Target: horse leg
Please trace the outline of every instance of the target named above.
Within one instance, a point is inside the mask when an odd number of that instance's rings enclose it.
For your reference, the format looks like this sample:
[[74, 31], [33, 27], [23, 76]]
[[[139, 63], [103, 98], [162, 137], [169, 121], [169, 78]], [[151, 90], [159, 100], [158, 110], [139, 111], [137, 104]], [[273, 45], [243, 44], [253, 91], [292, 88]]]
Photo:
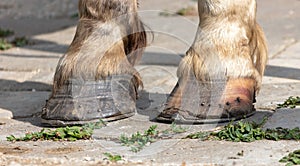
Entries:
[[138, 72], [133, 67], [138, 61], [142, 55], [146, 42], [146, 34], [142, 23], [137, 14], [137, 0], [79, 0], [79, 12], [80, 18], [74, 39], [65, 55], [60, 60], [57, 66], [54, 78], [52, 93], [42, 112], [42, 123], [52, 126], [62, 126], [87, 123], [97, 121], [100, 119], [108, 121], [122, 119], [134, 115], [136, 111], [135, 104], [138, 95], [137, 89], [142, 86], [142, 82]]
[[263, 32], [256, 21], [256, 0], [237, 0], [233, 1], [229, 0], [218, 1], [212, 0], [198, 0], [198, 6], [200, 21], [195, 41], [179, 65], [178, 74], [179, 80], [177, 85], [172, 92], [169, 97], [165, 107], [157, 119], [161, 121], [177, 121], [185, 123], [211, 123], [239, 119], [253, 114], [255, 110], [254, 105], [255, 101], [255, 97], [259, 91], [263, 74], [265, 69], [267, 58], [267, 51], [265, 39]]

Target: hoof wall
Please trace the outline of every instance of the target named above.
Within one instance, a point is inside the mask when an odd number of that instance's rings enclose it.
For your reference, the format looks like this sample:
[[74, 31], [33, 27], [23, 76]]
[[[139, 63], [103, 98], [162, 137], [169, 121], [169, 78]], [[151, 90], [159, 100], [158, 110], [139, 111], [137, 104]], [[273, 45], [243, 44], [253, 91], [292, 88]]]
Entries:
[[113, 76], [105, 79], [106, 80], [78, 82], [71, 82], [61, 87], [57, 93], [48, 100], [42, 112], [42, 124], [49, 126], [57, 126], [80, 125], [92, 122], [97, 122], [100, 118], [104, 121], [113, 121], [133, 116], [136, 112], [135, 101], [136, 103], [136, 88], [132, 80], [133, 78], [129, 76]]
[[207, 83], [203, 83], [198, 81], [188, 81], [181, 87], [179, 83], [172, 92], [164, 109], [157, 118], [158, 121], [165, 122], [188, 123], [192, 124], [213, 123], [218, 123], [241, 119], [252, 115], [256, 112], [253, 104], [255, 101], [255, 80], [248, 78], [239, 78], [237, 79], [231, 79], [227, 81], [219, 81]]

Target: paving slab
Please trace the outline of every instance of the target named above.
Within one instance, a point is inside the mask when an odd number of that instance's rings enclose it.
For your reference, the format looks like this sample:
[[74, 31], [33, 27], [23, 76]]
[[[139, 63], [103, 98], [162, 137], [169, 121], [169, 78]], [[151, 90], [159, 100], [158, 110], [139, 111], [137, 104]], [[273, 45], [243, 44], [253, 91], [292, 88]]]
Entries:
[[[108, 152], [122, 155], [125, 160], [118, 165], [278, 165], [282, 165], [277, 161], [294, 150], [299, 149], [299, 141], [258, 141], [250, 143], [237, 143], [222, 141], [204, 141], [182, 139], [190, 133], [215, 130], [227, 123], [194, 125], [183, 125], [188, 131], [184, 133], [168, 135], [163, 139], [148, 145], [140, 152], [134, 153], [127, 147], [122, 146], [118, 140], [121, 134], [130, 135], [138, 131], [142, 132], [152, 125], [157, 125], [159, 130], [169, 129], [170, 125], [156, 122], [155, 118], [160, 112], [169, 94], [177, 81], [176, 70], [181, 59], [193, 41], [196, 33], [198, 21], [197, 16], [161, 16], [161, 12], [169, 11], [173, 13], [184, 7], [196, 5], [196, 1], [183, 2], [182, 0], [140, 0], [140, 6], [141, 16], [148, 29], [152, 31], [154, 39], [149, 38], [149, 44], [140, 64], [136, 68], [141, 74], [145, 86], [137, 103], [137, 114], [131, 118], [109, 123], [104, 128], [94, 130], [93, 139], [84, 141], [68, 142], [39, 141], [35, 142], [18, 142], [12, 143], [5, 140], [8, 135], [22, 136], [26, 133], [39, 131], [43, 128], [40, 117], [41, 109], [50, 93], [53, 76], [58, 59], [64, 54], [73, 38], [76, 28], [76, 19], [69, 17], [76, 12], [77, 0], [60, 1], [32, 0], [25, 1], [19, 0], [0, 0], [0, 15], [1, 27], [15, 30], [17, 35], [27, 35], [34, 44], [21, 48], [15, 48], [0, 52], [0, 165], [73, 165], [117, 165], [108, 162], [103, 153]], [[299, 21], [300, 1], [294, 0], [276, 0], [272, 1], [262, 0], [258, 2], [258, 20], [266, 32], [270, 51], [269, 60], [261, 91], [257, 97], [257, 113], [245, 120], [250, 121], [261, 122], [264, 117], [270, 117], [264, 127], [269, 128], [283, 127], [290, 128], [299, 127], [299, 109], [276, 109], [277, 104], [281, 103], [290, 96], [299, 96], [300, 92], [299, 39], [300, 41]]]
[[68, 17], [72, 16], [76, 11], [77, 13], [77, 6], [78, 0], [64, 0], [66, 1], [62, 2], [59, 0], [53, 0], [50, 2], [47, 0], [27, 0], [26, 3], [23, 3], [22, 0], [2, 0], [0, 3], [0, 19], [7, 18], [7, 17], [16, 19], [29, 18], [38, 18], [42, 19], [49, 18], [55, 18]]
[[298, 40], [298, 42], [292, 45], [281, 54], [276, 57], [278, 59], [286, 59], [287, 56], [290, 60], [291, 59], [299, 60], [300, 58], [300, 43]]
[[291, 96], [299, 96], [300, 92], [300, 84], [298, 83], [279, 83], [277, 84], [267, 84], [263, 85], [261, 90], [258, 96], [257, 95], [257, 100], [256, 107], [260, 109], [275, 110], [277, 106], [277, 104], [281, 104], [287, 99]]
[[5, 71], [36, 72], [43, 70], [47, 70], [53, 72], [54, 72], [55, 68], [60, 56], [56, 53], [47, 52], [41, 51], [25, 48], [14, 48], [4, 52], [0, 52], [1, 62], [0, 61], [2, 71]]
[[275, 112], [267, 122], [264, 127], [267, 128], [277, 128], [279, 127], [293, 129], [297, 127], [300, 128], [300, 109], [280, 109]]
[[[251, 143], [237, 143], [221, 141], [205, 141], [193, 140], [171, 139], [161, 140], [150, 145], [143, 150], [137, 153], [130, 152], [127, 147], [122, 146], [118, 143], [113, 141], [102, 140], [67, 142], [52, 142], [48, 141], [40, 142], [30, 142], [22, 143], [18, 142], [12, 144], [1, 141], [0, 151], [7, 154], [1, 158], [8, 159], [12, 156], [18, 156], [18, 160], [22, 165], [22, 159], [31, 159], [30, 164], [35, 162], [41, 164], [41, 162], [36, 162], [36, 160], [51, 162], [56, 161], [60, 164], [68, 165], [73, 164], [77, 165], [84, 164], [88, 164], [88, 162], [101, 162], [105, 157], [103, 153], [108, 152], [115, 154], [122, 154], [128, 162], [137, 163], [141, 163], [144, 165], [161, 165], [165, 164], [170, 165], [181, 165], [184, 163], [188, 165], [196, 164], [201, 165], [256, 165], [281, 165], [278, 161], [283, 156], [292, 151], [297, 149], [299, 142], [295, 141], [281, 141], [277, 142], [273, 141], [259, 141]], [[14, 152], [8, 153], [12, 149]], [[75, 159], [78, 163], [73, 163]], [[237, 155], [241, 153], [244, 155]]]
[[46, 99], [48, 99], [50, 92], [23, 92], [25, 91], [19, 92], [6, 92], [0, 91], [0, 107], [10, 111], [12, 112], [14, 118], [18, 118], [31, 117], [36, 114], [40, 113], [43, 106], [44, 106]]
[[274, 3], [271, 3], [267, 0], [261, 0], [257, 1], [258, 5], [257, 16], [258, 14], [258, 21], [261, 25], [265, 31], [267, 37], [269, 50], [270, 54], [270, 57], [275, 57], [283, 52], [292, 45], [300, 39], [300, 31], [298, 30], [300, 26], [300, 22], [298, 21], [300, 16], [300, 10], [299, 12], [300, 2], [297, 0], [289, 0], [283, 1], [279, 0], [271, 1]]
[[[38, 82], [32, 81], [25, 81], [21, 82], [17, 81], [21, 78], [18, 77], [13, 80], [5, 79], [4, 80], [2, 76], [2, 79], [0, 79], [0, 91], [4, 91], [8, 92], [9, 91], [13, 92], [30, 91], [28, 92], [43, 91], [49, 92], [52, 90], [52, 86], [48, 84], [42, 83], [42, 81]], [[51, 82], [52, 84], [52, 80], [51, 78]], [[19, 76], [22, 78], [24, 77]], [[11, 72], [6, 72], [9, 73]], [[18, 73], [20, 72], [15, 72]], [[21, 71], [20, 73], [22, 73]]]
[[142, 65], [144, 66], [137, 66], [137, 71], [140, 73], [143, 80], [145, 90], [148, 92], [156, 93], [169, 94], [172, 90], [175, 85], [176, 85], [177, 81], [178, 80], [176, 75], [177, 67], [171, 66], [148, 65], [147, 65]]
[[20, 71], [0, 71], [1, 79], [12, 80], [18, 81], [19, 82], [23, 82], [30, 79], [31, 78], [36, 74], [36, 71], [27, 71], [29, 72], [23, 71], [24, 72]]

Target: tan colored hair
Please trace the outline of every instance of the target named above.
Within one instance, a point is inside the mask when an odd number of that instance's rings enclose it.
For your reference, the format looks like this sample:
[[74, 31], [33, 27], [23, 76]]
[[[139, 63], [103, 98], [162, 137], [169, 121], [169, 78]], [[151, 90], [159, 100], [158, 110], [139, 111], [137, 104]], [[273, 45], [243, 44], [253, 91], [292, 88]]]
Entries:
[[73, 79], [82, 80], [95, 80], [104, 79], [108, 76], [119, 74], [127, 74], [132, 75], [137, 87], [142, 84], [139, 74], [133, 67], [138, 61], [142, 55], [146, 44], [146, 35], [144, 27], [137, 14], [137, 0], [79, 0], [79, 13], [80, 19], [77, 28], [75, 36], [67, 52], [60, 60], [56, 69], [53, 87], [53, 95], [62, 85], [66, 84]]
[[180, 64], [178, 71], [178, 77], [184, 77], [188, 72], [192, 71], [197, 79], [202, 81], [214, 79], [248, 77], [256, 80], [256, 91], [259, 91], [267, 60], [267, 50], [265, 38], [262, 30], [256, 21], [256, 0], [198, 0], [200, 21], [198, 30], [195, 41]]

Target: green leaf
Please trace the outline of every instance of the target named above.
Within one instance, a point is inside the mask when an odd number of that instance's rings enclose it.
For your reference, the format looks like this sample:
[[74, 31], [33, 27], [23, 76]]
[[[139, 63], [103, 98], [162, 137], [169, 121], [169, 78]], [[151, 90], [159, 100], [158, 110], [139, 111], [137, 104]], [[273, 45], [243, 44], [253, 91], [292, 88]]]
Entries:
[[13, 142], [11, 141], [16, 141], [18, 139], [13, 135], [11, 135], [5, 138], [7, 138], [7, 141]]
[[138, 152], [143, 149], [146, 145], [146, 144], [155, 142], [158, 135], [159, 131], [156, 130], [157, 126], [158, 125], [153, 125], [155, 126], [150, 126], [145, 132], [144, 130], [144, 134], [142, 134], [139, 132], [137, 132], [131, 135], [131, 137], [128, 137], [123, 134], [121, 135], [119, 139], [122, 145], [130, 147], [132, 152]]
[[286, 156], [279, 160], [279, 162], [286, 163], [288, 163], [285, 165], [299, 165], [300, 163], [300, 158], [298, 154], [300, 150], [296, 150], [293, 152], [288, 154], [288, 156]]
[[186, 137], [184, 138], [189, 139], [200, 139], [201, 141], [208, 140], [211, 133], [209, 132], [196, 132], [198, 133], [190, 134]]
[[0, 38], [0, 50], [5, 50], [9, 49], [13, 47], [13, 45], [9, 43], [4, 39]]
[[7, 37], [12, 35], [15, 33], [13, 31], [6, 29], [4, 29], [0, 28], [0, 37]]
[[28, 39], [25, 37], [17, 37], [12, 41], [12, 45], [13, 44], [18, 47], [22, 47], [28, 45], [30, 43]]
[[292, 162], [296, 164], [300, 164], [300, 158], [296, 157], [291, 157]]
[[277, 108], [293, 108], [291, 109], [295, 108], [300, 105], [300, 97], [298, 96], [295, 97], [291, 96], [285, 101], [283, 102], [285, 103], [279, 104], [278, 103]]
[[156, 131], [157, 125], [152, 125], [154, 126], [150, 126], [148, 130], [145, 131], [145, 135], [157, 135], [158, 133], [157, 129]]
[[39, 132], [31, 133], [26, 133], [24, 137], [16, 138], [16, 137], [12, 135], [7, 137], [8, 142], [9, 141], [28, 141], [47, 140], [51, 140], [55, 141], [62, 140], [75, 141], [79, 139], [90, 139], [92, 135], [95, 128], [99, 128], [103, 126], [105, 124], [100, 121], [97, 123], [92, 123], [82, 126], [72, 126], [68, 127], [58, 128], [54, 130], [48, 129], [43, 129]]

